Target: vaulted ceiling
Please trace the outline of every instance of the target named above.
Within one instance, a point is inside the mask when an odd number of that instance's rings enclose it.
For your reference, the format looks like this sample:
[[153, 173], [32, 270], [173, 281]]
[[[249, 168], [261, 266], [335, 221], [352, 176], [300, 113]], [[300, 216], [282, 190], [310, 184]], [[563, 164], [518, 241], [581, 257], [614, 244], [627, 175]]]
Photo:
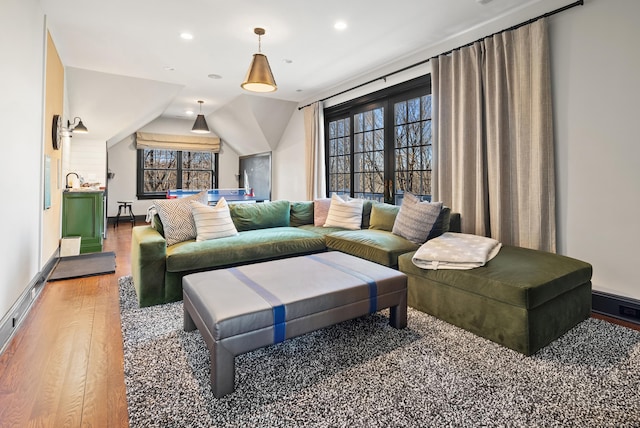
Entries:
[[[395, 2], [376, 0], [268, 0], [221, 1], [217, 0], [41, 0], [48, 26], [67, 72], [68, 112], [70, 116], [82, 116], [85, 124], [94, 130], [93, 137], [113, 142], [158, 117], [193, 119], [198, 110], [197, 100], [204, 100], [202, 111], [210, 122], [217, 123], [216, 132], [238, 133], [242, 130], [218, 129], [224, 123], [215, 116], [238, 117], [241, 109], [254, 111], [248, 127], [260, 128], [265, 149], [282, 129], [265, 121], [264, 110], [289, 111], [295, 105], [350, 80], [490, 22], [537, 3], [547, 3], [547, 10], [569, 3], [557, 0], [410, 0]], [[267, 32], [262, 38], [262, 51], [268, 58], [278, 86], [277, 92], [259, 95], [249, 93], [240, 88], [253, 54], [258, 51], [258, 38], [252, 30], [262, 26]], [[339, 20], [347, 25], [342, 31], [333, 27]], [[179, 37], [185, 32], [194, 36], [190, 41]]]

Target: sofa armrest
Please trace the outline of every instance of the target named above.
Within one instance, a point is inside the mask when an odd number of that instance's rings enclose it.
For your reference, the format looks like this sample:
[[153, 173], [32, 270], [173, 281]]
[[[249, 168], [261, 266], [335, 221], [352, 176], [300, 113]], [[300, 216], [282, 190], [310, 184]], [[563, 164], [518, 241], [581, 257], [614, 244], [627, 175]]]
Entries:
[[137, 226], [132, 229], [131, 252], [131, 268], [133, 280], [139, 303], [141, 307], [164, 303], [165, 285], [166, 257], [166, 241], [159, 232], [154, 229], [150, 226]]

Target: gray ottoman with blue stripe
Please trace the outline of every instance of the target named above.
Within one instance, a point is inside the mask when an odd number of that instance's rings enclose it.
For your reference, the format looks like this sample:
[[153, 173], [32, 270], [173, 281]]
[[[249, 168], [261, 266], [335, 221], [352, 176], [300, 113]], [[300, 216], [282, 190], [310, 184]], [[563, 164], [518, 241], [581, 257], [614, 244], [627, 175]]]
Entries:
[[375, 263], [339, 252], [328, 252], [187, 275], [183, 279], [184, 315], [184, 331], [190, 331], [198, 328], [208, 346], [211, 357], [211, 383], [213, 394], [219, 398], [234, 391], [235, 373], [235, 356], [331, 325], [372, 313], [390, 307], [390, 325], [396, 328], [405, 328], [407, 323], [407, 279], [403, 273]]

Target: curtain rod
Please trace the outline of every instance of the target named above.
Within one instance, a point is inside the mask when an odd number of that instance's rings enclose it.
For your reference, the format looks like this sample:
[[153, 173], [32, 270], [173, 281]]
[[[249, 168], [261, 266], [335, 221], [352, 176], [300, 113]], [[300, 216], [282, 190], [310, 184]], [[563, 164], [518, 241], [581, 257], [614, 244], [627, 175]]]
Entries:
[[[386, 78], [424, 64], [442, 55], [447, 55], [455, 51], [472, 45], [487, 38], [509, 31], [511, 31], [532, 23], [536, 21], [584, 4], [584, 0], [579, 0], [575, 2], [539, 16], [486, 36], [484, 36], [472, 42], [463, 45], [440, 54], [418, 62], [386, 74], [377, 78], [368, 81], [318, 100], [315, 102], [322, 102], [332, 98], [365, 86], [380, 80], [386, 80]], [[300, 110], [315, 103], [313, 102], [297, 108]]]

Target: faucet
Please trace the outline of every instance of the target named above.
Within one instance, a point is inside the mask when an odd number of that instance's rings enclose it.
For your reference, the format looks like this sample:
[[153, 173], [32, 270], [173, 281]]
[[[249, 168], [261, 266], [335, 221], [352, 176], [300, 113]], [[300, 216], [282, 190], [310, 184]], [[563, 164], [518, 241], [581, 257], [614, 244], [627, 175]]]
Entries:
[[66, 189], [69, 189], [73, 187], [69, 184], [69, 180], [68, 179], [70, 175], [75, 175], [78, 180], [80, 180], [79, 176], [78, 174], [74, 172], [69, 172], [71, 173], [66, 174], [65, 179], [66, 185]]

